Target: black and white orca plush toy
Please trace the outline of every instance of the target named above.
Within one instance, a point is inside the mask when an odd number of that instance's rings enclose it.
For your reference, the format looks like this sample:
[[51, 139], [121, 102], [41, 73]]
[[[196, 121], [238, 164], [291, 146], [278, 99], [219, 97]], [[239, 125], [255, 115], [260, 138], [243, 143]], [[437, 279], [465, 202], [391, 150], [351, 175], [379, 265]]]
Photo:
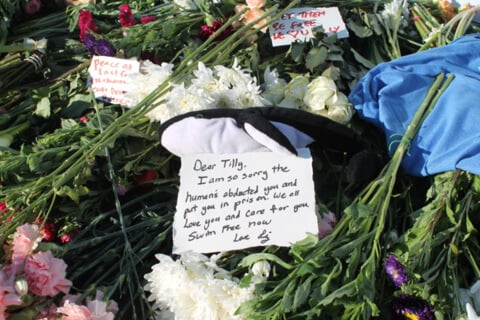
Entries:
[[254, 107], [245, 109], [211, 109], [189, 112], [170, 119], [161, 125], [159, 133], [162, 146], [172, 153], [180, 157], [187, 154], [205, 153], [220, 154], [233, 154], [265, 151], [296, 155], [299, 148], [310, 148], [312, 155], [319, 152], [326, 154], [331, 159], [337, 159], [339, 164], [347, 159], [347, 178], [350, 188], [357, 189], [372, 180], [379, 173], [380, 165], [378, 156], [373, 153], [359, 135], [347, 127], [329, 119], [303, 110], [278, 107]]

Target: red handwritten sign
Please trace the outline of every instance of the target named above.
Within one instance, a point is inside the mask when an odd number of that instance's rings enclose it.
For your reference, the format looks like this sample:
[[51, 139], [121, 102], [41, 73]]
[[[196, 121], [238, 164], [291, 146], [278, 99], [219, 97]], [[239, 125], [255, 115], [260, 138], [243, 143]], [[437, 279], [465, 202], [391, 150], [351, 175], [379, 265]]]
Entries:
[[122, 59], [104, 56], [93, 56], [89, 71], [89, 79], [91, 87], [95, 95], [96, 99], [115, 104], [119, 104], [123, 106], [132, 107], [132, 100], [126, 97], [130, 84], [130, 75], [139, 72], [139, 62], [135, 60]]
[[304, 8], [296, 8], [289, 10], [281, 16], [281, 18], [270, 26], [269, 30], [273, 46], [289, 45], [293, 42], [298, 41], [306, 41], [314, 37], [313, 29], [321, 26], [327, 34], [336, 33], [338, 38], [348, 37], [348, 32], [337, 7], [329, 8], [312, 8], [306, 7]]

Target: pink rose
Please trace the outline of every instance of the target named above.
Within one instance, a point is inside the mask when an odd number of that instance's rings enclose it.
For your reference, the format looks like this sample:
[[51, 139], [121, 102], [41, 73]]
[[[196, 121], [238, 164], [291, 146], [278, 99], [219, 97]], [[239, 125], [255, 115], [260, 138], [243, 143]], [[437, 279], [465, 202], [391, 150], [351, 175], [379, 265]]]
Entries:
[[62, 292], [66, 294], [69, 292], [72, 282], [66, 279], [66, 268], [67, 266], [63, 260], [55, 258], [50, 250], [45, 252], [39, 252], [29, 256], [27, 258], [24, 270], [24, 275], [28, 283], [30, 292], [40, 296], [49, 296], [53, 297], [59, 293]]
[[41, 238], [38, 226], [31, 224], [25, 224], [18, 227], [12, 243], [12, 258], [11, 269], [12, 275], [16, 275], [21, 266], [24, 262], [26, 257], [34, 250], [35, 250], [42, 238]]

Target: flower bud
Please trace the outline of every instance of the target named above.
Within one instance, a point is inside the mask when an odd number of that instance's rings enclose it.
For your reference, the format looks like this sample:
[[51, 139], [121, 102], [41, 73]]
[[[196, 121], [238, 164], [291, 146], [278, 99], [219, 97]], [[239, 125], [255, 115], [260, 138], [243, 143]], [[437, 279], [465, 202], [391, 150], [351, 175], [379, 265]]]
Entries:
[[265, 260], [263, 260], [256, 262], [252, 267], [252, 272], [254, 276], [261, 276], [267, 278], [269, 275], [271, 268], [270, 264]]
[[15, 281], [14, 284], [15, 291], [21, 296], [25, 296], [28, 292], [28, 284], [26, 280], [23, 276], [18, 276]]

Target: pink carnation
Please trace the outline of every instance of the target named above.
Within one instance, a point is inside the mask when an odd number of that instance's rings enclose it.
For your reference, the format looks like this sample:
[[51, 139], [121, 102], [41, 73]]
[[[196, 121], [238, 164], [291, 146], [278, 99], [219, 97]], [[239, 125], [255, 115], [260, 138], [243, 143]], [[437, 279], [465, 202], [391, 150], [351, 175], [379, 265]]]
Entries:
[[11, 268], [12, 276], [16, 275], [20, 267], [24, 263], [27, 256], [34, 250], [35, 250], [42, 238], [41, 238], [38, 226], [33, 224], [24, 224], [24, 225], [17, 227], [15, 236], [14, 237], [12, 245], [12, 259]]
[[102, 292], [97, 292], [95, 299], [87, 299], [87, 306], [75, 304], [70, 300], [65, 300], [63, 307], [58, 308], [57, 312], [63, 314], [62, 320], [82, 320], [86, 319], [91, 320], [113, 320], [117, 309], [115, 310], [111, 310], [112, 301], [108, 302], [108, 303], [102, 300], [103, 296]]
[[17, 294], [11, 282], [6, 275], [3, 270], [0, 269], [0, 320], [5, 320], [7, 317], [6, 310], [8, 306], [21, 305], [22, 303], [21, 297]]
[[54, 320], [59, 318], [59, 315], [57, 311], [57, 307], [54, 303], [47, 308], [42, 309], [37, 315], [35, 319], [40, 320]]
[[57, 308], [57, 312], [64, 315], [61, 320], [77, 320], [94, 319], [91, 317], [91, 313], [87, 307], [80, 305], [78, 305], [67, 300], [63, 306], [64, 307], [61, 307]]
[[65, 278], [66, 274], [66, 268], [67, 266], [63, 260], [55, 258], [49, 250], [45, 252], [41, 252], [28, 256], [26, 262], [24, 270], [24, 275], [28, 283], [30, 292], [40, 296], [49, 296], [53, 297], [59, 293], [62, 292], [66, 294], [69, 292], [72, 282]]

